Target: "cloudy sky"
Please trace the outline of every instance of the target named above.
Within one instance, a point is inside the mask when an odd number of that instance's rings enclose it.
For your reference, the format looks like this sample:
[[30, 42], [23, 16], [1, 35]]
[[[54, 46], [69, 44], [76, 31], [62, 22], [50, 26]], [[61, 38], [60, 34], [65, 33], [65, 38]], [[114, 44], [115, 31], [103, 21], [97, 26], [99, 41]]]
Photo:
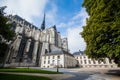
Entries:
[[79, 33], [82, 32], [82, 26], [85, 25], [86, 21], [86, 19], [88, 16], [85, 10], [86, 9], [82, 7], [83, 0], [0, 0], [0, 6], [7, 6], [7, 9], [4, 11], [8, 14], [12, 14], [14, 15], [16, 14], [22, 17], [33, 24], [40, 28], [40, 24], [41, 25], [44, 13], [45, 11], [46, 15], [46, 28], [50, 27], [54, 25], [56, 25], [58, 31], [61, 33], [62, 37], [67, 37], [68, 39], [69, 48], [71, 53], [75, 52], [79, 50], [85, 50], [86, 45], [84, 41], [84, 40]]

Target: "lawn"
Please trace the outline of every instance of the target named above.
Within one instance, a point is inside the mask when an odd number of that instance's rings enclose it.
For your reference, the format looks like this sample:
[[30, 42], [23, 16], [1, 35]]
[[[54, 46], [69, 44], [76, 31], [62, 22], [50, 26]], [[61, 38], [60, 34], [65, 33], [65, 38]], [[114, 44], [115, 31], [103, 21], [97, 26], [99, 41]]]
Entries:
[[17, 72], [30, 73], [37, 73], [50, 74], [62, 74], [59, 72], [50, 71], [44, 70], [32, 69], [28, 68], [30, 69], [26, 68], [0, 68], [0, 72]]
[[19, 75], [6, 74], [0, 74], [0, 80], [52, 80], [50, 78], [42, 77], [35, 76], [31, 76]]

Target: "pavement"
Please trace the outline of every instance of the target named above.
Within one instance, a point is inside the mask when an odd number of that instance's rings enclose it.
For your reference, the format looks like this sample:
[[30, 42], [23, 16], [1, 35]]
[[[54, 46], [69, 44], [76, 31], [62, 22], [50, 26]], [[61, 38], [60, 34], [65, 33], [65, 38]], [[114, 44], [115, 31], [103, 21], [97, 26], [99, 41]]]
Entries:
[[[47, 74], [33, 73], [22, 73], [8, 72], [0, 72], [0, 73], [9, 74], [23, 75], [36, 76], [42, 76], [51, 78], [53, 80], [120, 80], [120, 70], [119, 68], [113, 69], [114, 68], [106, 69], [98, 69], [92, 68], [94, 69], [84, 68], [75, 68], [67, 69], [61, 68], [60, 67], [59, 72], [63, 72], [65, 74]], [[45, 68], [47, 69], [42, 69], [44, 70], [56, 71], [56, 68], [50, 68], [52, 69], [48, 68], [50, 69]], [[32, 68], [36, 69], [40, 69], [42, 68], [37, 67], [33, 67]]]

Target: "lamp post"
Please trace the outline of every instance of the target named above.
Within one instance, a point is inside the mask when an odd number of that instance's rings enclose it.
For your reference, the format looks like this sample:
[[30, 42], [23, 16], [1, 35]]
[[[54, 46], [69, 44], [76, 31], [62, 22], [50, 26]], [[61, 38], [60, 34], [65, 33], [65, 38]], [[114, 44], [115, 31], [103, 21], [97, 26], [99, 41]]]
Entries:
[[57, 58], [57, 72], [59, 72], [58, 60]]
[[57, 55], [57, 72], [59, 72], [59, 60], [58, 62], [59, 57]]

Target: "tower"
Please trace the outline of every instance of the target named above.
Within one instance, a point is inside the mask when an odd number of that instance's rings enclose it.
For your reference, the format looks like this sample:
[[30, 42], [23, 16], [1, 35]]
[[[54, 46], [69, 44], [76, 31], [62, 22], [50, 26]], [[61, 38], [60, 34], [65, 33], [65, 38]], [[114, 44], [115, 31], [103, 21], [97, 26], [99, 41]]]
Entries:
[[44, 30], [45, 28], [45, 12], [44, 15], [43, 21], [41, 25], [41, 30]]

